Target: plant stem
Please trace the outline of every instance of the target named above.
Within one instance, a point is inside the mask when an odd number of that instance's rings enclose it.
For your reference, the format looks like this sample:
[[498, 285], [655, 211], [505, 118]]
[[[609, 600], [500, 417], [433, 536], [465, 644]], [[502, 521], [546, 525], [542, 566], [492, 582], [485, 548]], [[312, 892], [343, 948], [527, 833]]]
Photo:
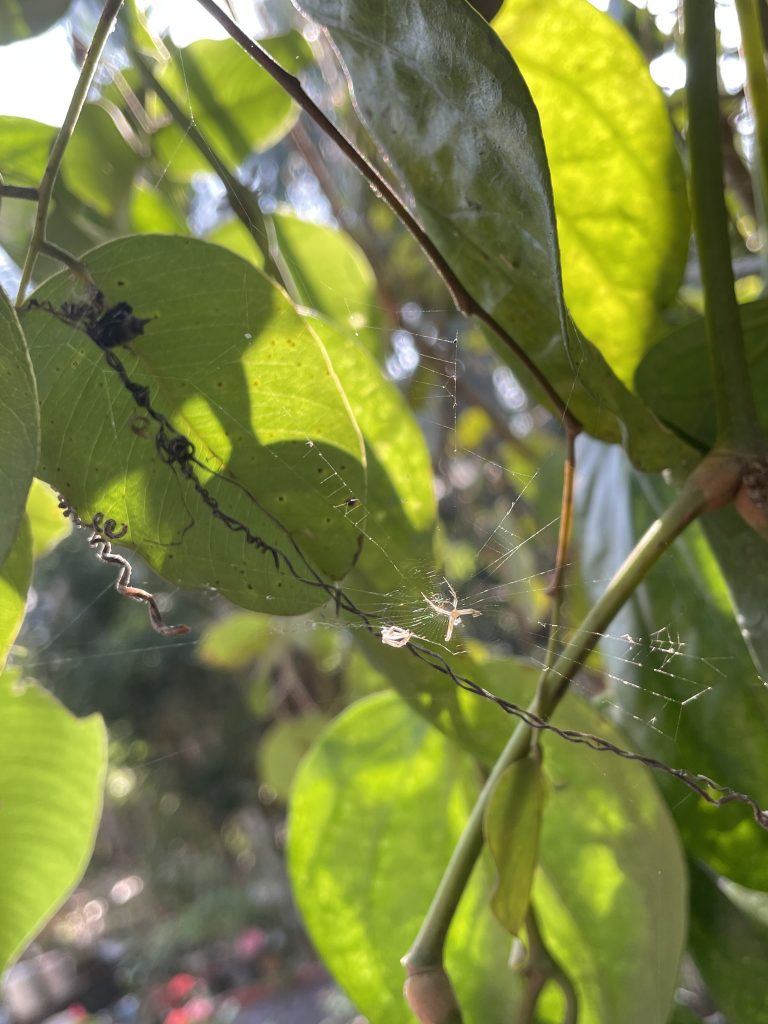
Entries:
[[[768, 78], [766, 71], [763, 30], [757, 0], [735, 0], [742, 37], [741, 47], [747, 70], [747, 100], [752, 113], [756, 154], [755, 158], [759, 171], [759, 181], [762, 209], [768, 210]], [[768, 240], [764, 236], [761, 240], [761, 248], [768, 246]]]
[[762, 437], [753, 396], [743, 336], [734, 289], [718, 125], [719, 107], [716, 67], [714, 0], [684, 0], [684, 33], [687, 62], [688, 143], [690, 166], [692, 212], [704, 290], [706, 328], [718, 425], [717, 446], [744, 453], [760, 451], [762, 447]]
[[134, 46], [130, 50], [132, 60], [139, 71], [146, 85], [155, 92], [176, 123], [207, 161], [219, 177], [226, 191], [231, 209], [254, 240], [264, 259], [265, 269], [275, 277], [279, 276], [271, 258], [264, 217], [252, 192], [240, 182], [199, 129], [193, 119], [184, 113], [171, 95], [157, 79], [148, 63]]
[[533, 908], [530, 906], [526, 920], [526, 929], [528, 937], [529, 962], [522, 972], [528, 982], [518, 1011], [517, 1024], [534, 1024], [537, 1003], [543, 990], [548, 981], [553, 981], [561, 988], [566, 1005], [562, 1024], [576, 1024], [578, 1013], [578, 1000], [575, 988], [570, 979], [553, 957], [543, 940]]
[[[603, 594], [577, 628], [552, 666], [543, 670], [529, 712], [545, 719], [549, 718], [562, 698], [571, 680], [600, 636], [658, 559], [685, 527], [713, 502], [709, 483], [709, 460], [705, 460], [689, 479], [662, 516], [654, 522], [613, 577]], [[410, 969], [441, 965], [444, 943], [455, 911], [483, 845], [482, 827], [485, 807], [498, 778], [509, 765], [525, 756], [530, 748], [531, 727], [520, 721], [496, 762], [472, 810], [413, 945], [401, 962]], [[714, 475], [722, 479], [721, 470], [715, 465]]]
[[466, 289], [436, 246], [390, 185], [360, 151], [342, 134], [304, 90], [298, 79], [286, 71], [256, 42], [250, 39], [228, 15], [218, 7], [214, 0], [196, 0], [200, 5], [215, 19], [257, 64], [264, 69], [307, 114], [330, 139], [335, 142], [368, 182], [374, 191], [384, 200], [413, 236], [447, 287], [457, 309], [468, 317], [473, 316], [485, 323], [507, 345], [536, 381], [565, 425], [570, 425], [578, 432], [580, 425], [556, 390], [522, 347], [496, 319], [482, 307]]
[[18, 199], [38, 201], [39, 197], [39, 191], [36, 187], [17, 186], [0, 183], [0, 197], [14, 198]]
[[63, 123], [54, 142], [40, 183], [37, 213], [22, 272], [16, 305], [23, 303], [27, 287], [32, 277], [37, 257], [46, 241], [45, 234], [48, 213], [54, 185], [68, 144], [75, 129], [89, 90], [106, 41], [112, 29], [123, 0], [106, 0], [87, 53]]

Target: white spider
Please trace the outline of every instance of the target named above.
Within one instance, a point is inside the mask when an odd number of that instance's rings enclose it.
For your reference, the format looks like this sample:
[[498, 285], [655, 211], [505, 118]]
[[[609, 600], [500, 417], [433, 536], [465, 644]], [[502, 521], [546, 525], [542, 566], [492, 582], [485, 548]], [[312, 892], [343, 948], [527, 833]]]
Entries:
[[473, 608], [458, 608], [458, 595], [448, 580], [444, 580], [451, 594], [452, 601], [450, 605], [443, 597], [440, 603], [433, 601], [422, 592], [422, 596], [430, 608], [437, 614], [447, 616], [448, 622], [445, 637], [446, 642], [450, 641], [454, 627], [461, 624], [462, 617], [467, 616], [479, 617], [483, 613]]

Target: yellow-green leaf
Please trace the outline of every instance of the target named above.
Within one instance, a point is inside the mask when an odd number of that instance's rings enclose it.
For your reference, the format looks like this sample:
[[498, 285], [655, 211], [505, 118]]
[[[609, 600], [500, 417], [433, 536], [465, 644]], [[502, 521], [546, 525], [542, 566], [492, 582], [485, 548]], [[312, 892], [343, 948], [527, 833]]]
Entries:
[[82, 876], [93, 848], [101, 807], [107, 748], [105, 727], [99, 715], [78, 720], [44, 689], [33, 683], [22, 684], [13, 673], [7, 672], [0, 677], [0, 971], [17, 957], [58, 907]]
[[498, 871], [498, 882], [491, 904], [496, 916], [512, 935], [517, 935], [524, 922], [530, 902], [534, 874], [538, 860], [542, 818], [546, 795], [546, 785], [540, 758], [529, 756], [505, 769], [493, 789], [486, 808], [484, 819], [484, 834]]

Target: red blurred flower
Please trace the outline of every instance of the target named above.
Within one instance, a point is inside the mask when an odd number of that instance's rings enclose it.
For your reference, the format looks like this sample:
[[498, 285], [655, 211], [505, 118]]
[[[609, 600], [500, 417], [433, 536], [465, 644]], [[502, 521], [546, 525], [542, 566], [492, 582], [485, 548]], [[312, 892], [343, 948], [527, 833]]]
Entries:
[[185, 1008], [174, 1008], [164, 1017], [164, 1024], [192, 1024]]
[[187, 973], [182, 973], [174, 976], [168, 981], [165, 987], [165, 994], [171, 1005], [177, 1005], [185, 1001], [193, 991], [203, 980]]

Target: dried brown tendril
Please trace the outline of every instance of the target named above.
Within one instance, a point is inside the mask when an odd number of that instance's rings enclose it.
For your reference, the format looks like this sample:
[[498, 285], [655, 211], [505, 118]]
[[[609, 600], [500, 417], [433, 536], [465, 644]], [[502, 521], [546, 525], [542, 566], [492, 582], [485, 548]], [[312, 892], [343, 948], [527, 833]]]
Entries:
[[115, 583], [115, 588], [118, 593], [146, 604], [153, 629], [164, 637], [182, 636], [190, 632], [190, 627], [182, 624], [172, 626], [165, 624], [155, 598], [151, 593], [131, 585], [132, 566], [124, 557], [112, 551], [111, 541], [124, 537], [128, 530], [127, 524], [123, 524], [118, 531], [116, 519], [106, 519], [103, 512], [95, 513], [91, 522], [85, 522], [63, 496], [59, 495], [59, 506], [65, 516], [71, 519], [75, 526], [93, 530], [87, 542], [95, 549], [100, 561], [120, 567], [120, 573]]

